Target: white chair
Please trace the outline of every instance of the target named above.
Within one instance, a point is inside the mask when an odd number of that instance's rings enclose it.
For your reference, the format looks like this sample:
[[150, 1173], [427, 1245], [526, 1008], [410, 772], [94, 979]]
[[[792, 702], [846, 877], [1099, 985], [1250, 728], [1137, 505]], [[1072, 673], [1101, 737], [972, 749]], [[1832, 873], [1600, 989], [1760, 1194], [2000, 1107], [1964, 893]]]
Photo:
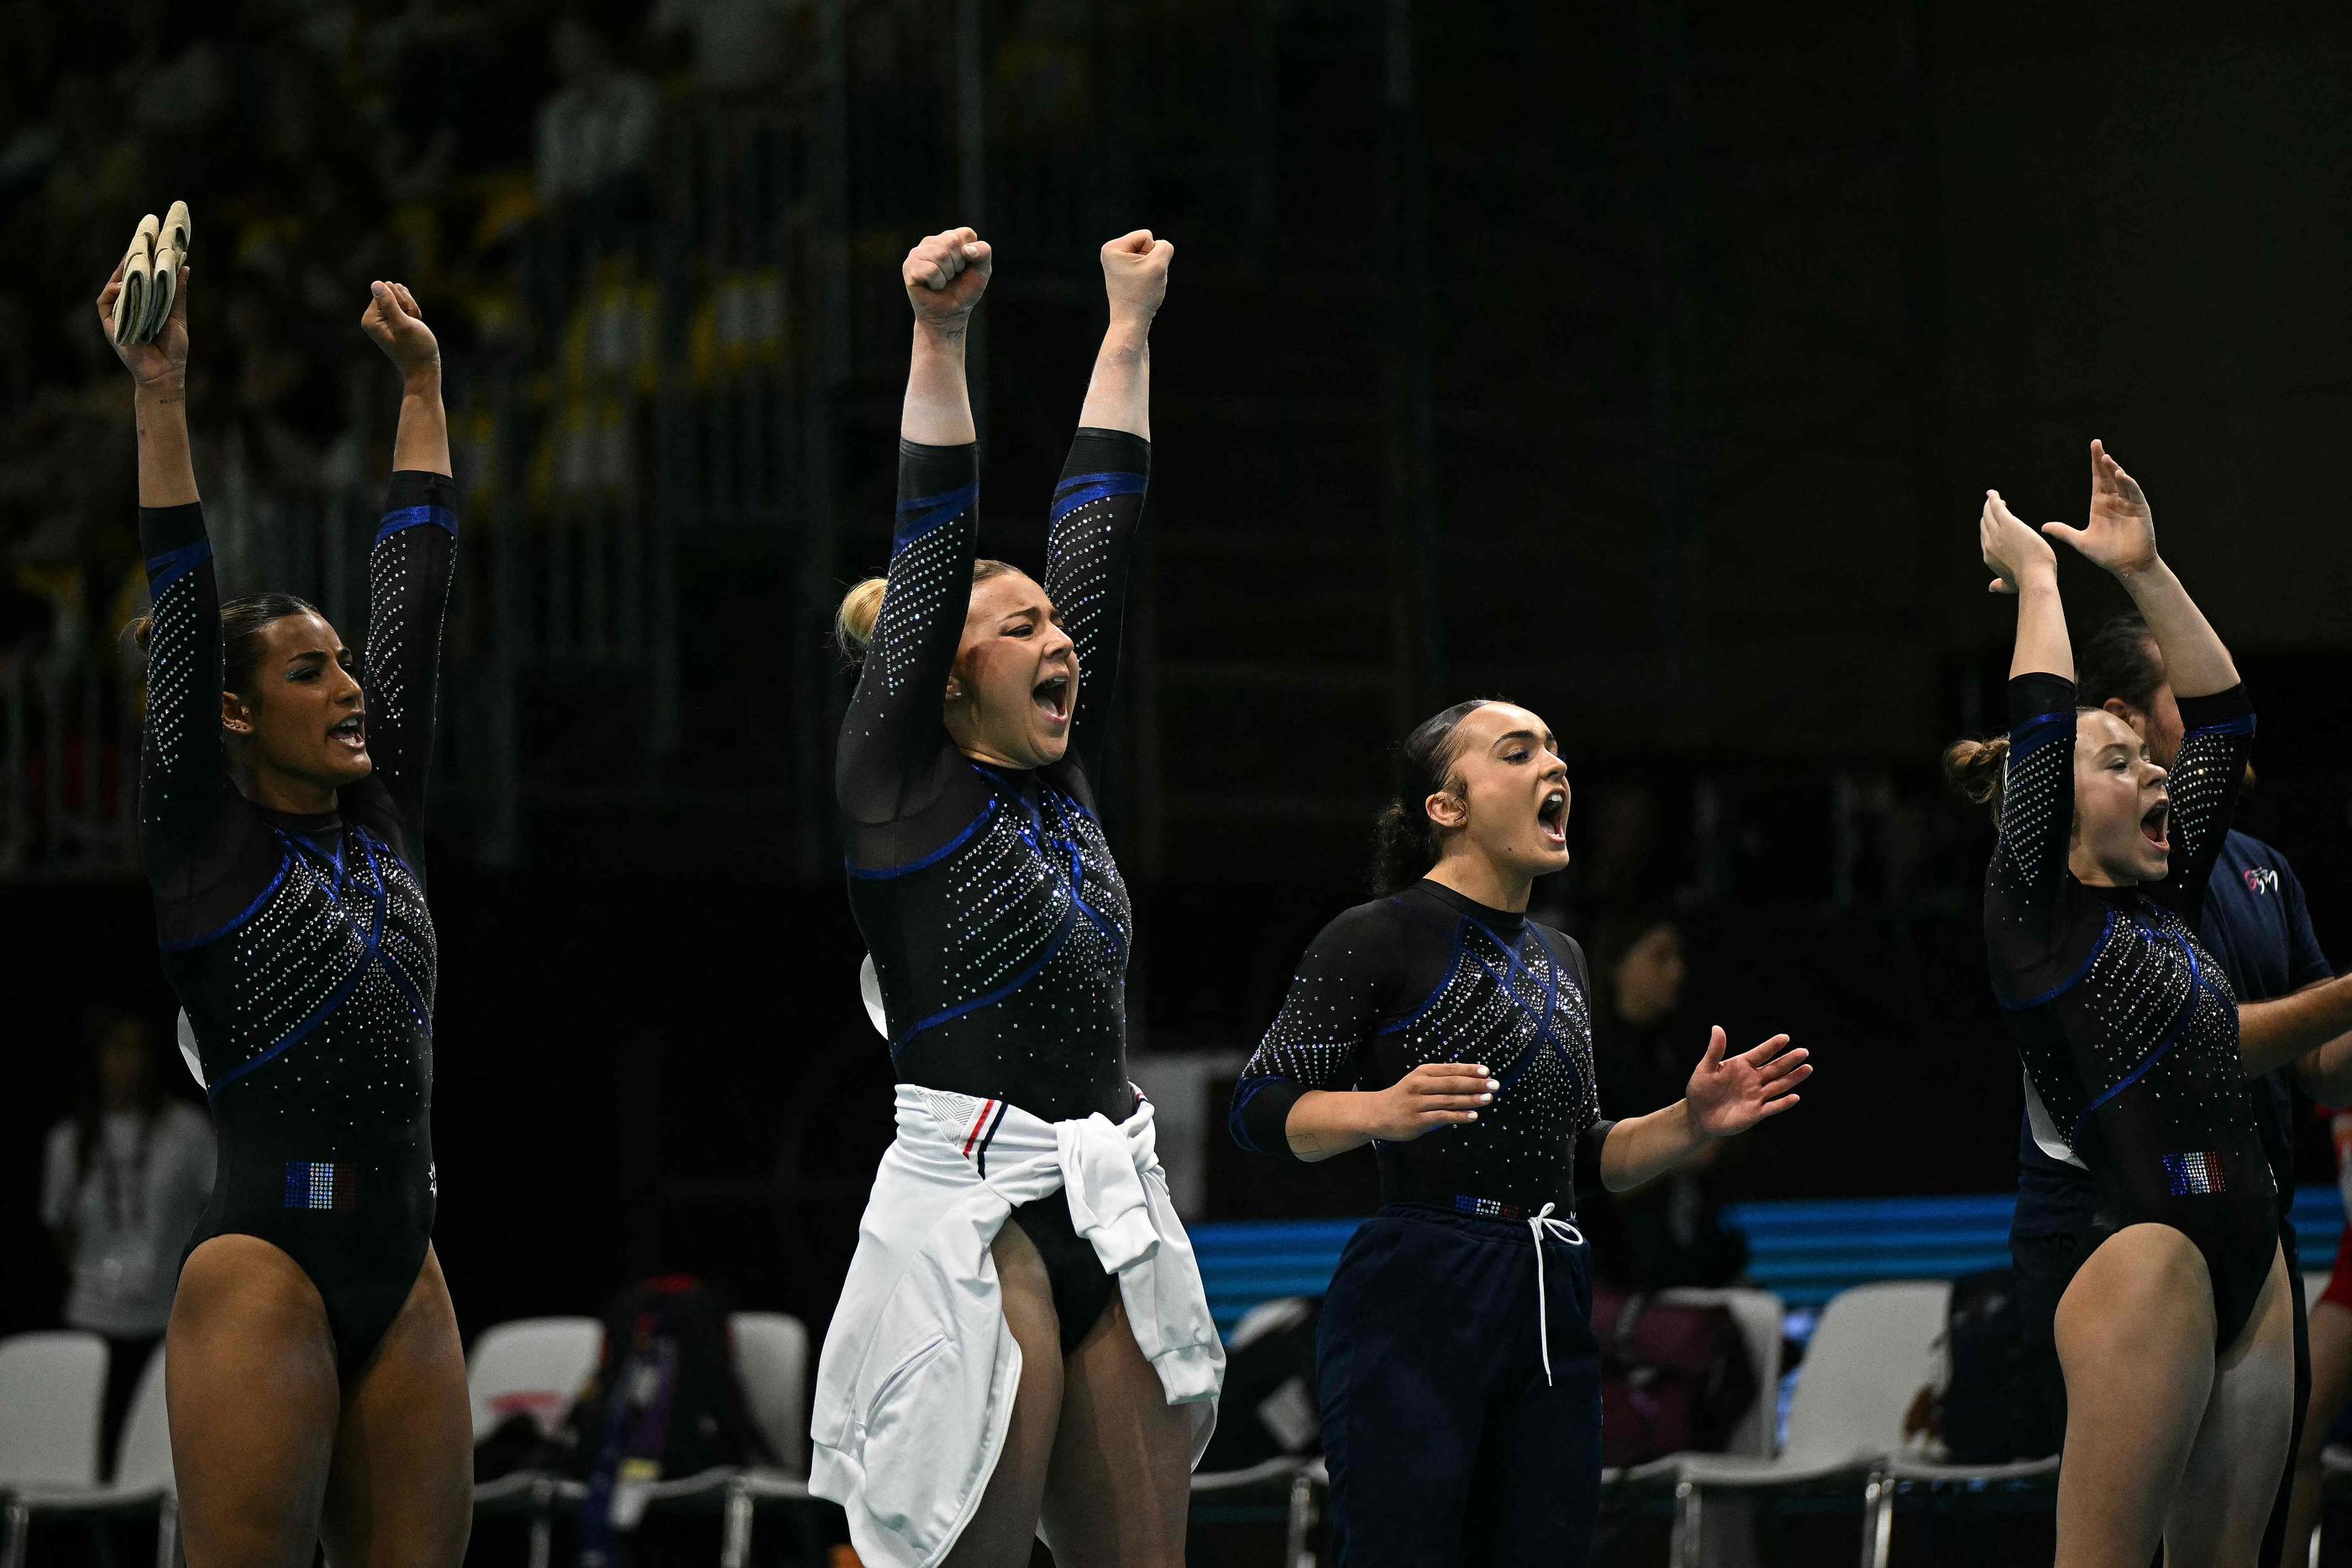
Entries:
[[[81, 1521], [98, 1529], [110, 1520], [153, 1514], [158, 1519], [158, 1568], [171, 1568], [175, 1553], [177, 1514], [166, 1406], [164, 1354], [159, 1344], [148, 1359], [130, 1406], [112, 1478], [106, 1485], [40, 1483], [15, 1491], [7, 1500], [8, 1539], [4, 1562], [11, 1568], [22, 1563], [28, 1530], [35, 1519]], [[0, 1411], [8, 1408], [9, 1389], [0, 1384]], [[99, 1389], [102, 1400], [104, 1348], [102, 1340]]]
[[2316, 1306], [2332, 1278], [2332, 1271], [2305, 1271], [2301, 1276], [2306, 1312]]
[[[1904, 1419], [1917, 1392], [1933, 1377], [1933, 1347], [1945, 1324], [1950, 1287], [1943, 1281], [1864, 1285], [1843, 1292], [1829, 1303], [1813, 1333], [1791, 1402], [1786, 1447], [1776, 1456], [1689, 1454], [1671, 1456], [1628, 1471], [1631, 1479], [1671, 1479], [1677, 1502], [1673, 1560], [1682, 1566], [1702, 1561], [1706, 1500], [1709, 1492], [1756, 1494], [1853, 1474], [1866, 1504], [1876, 1498], [1880, 1473], [1904, 1444]], [[1880, 1521], [1865, 1511], [1865, 1545]]]
[[108, 1352], [104, 1340], [93, 1333], [65, 1331], [25, 1333], [0, 1340], [0, 1490], [10, 1490], [27, 1486], [92, 1487], [99, 1483], [100, 1436]]
[[[507, 1322], [487, 1330], [477, 1340], [468, 1357], [467, 1378], [473, 1431], [477, 1442], [513, 1414], [528, 1414], [545, 1433], [553, 1434], [566, 1419], [581, 1390], [599, 1364], [603, 1330], [598, 1319], [583, 1316], [551, 1316]], [[475, 1501], [478, 1511], [529, 1516], [530, 1568], [546, 1568], [551, 1555], [551, 1510], [560, 1484], [548, 1473], [523, 1469], [476, 1485]]]
[[468, 1358], [467, 1377], [474, 1436], [478, 1442], [504, 1419], [516, 1413], [530, 1414], [544, 1431], [551, 1433], [560, 1427], [584, 1384], [596, 1367], [602, 1343], [602, 1325], [595, 1318], [555, 1315], [499, 1323], [478, 1337]]
[[783, 1471], [804, 1478], [808, 1469], [809, 1337], [804, 1324], [784, 1313], [743, 1312], [732, 1315], [731, 1327], [736, 1358], [750, 1410]]

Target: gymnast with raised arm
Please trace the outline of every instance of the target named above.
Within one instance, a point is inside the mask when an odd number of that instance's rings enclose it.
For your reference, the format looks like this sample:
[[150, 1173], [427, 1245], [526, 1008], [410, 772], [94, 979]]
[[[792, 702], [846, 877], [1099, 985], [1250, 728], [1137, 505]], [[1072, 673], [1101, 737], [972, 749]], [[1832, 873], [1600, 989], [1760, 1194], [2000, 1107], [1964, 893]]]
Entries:
[[853, 588], [839, 612], [841, 640], [860, 668], [835, 760], [851, 905], [867, 945], [898, 1084], [896, 1140], [883, 1159], [818, 1369], [812, 1489], [844, 1504], [857, 1553], [867, 1564], [1024, 1565], [1040, 1533], [1064, 1563], [1175, 1566], [1182, 1562], [1190, 1475], [1212, 1427], [1223, 1357], [1193, 1260], [1154, 1152], [1152, 1108], [1127, 1081], [1125, 977], [1133, 925], [1127, 892], [1097, 812], [1094, 789], [1149, 464], [1149, 333], [1165, 294], [1172, 246], [1139, 230], [1101, 247], [1109, 321], [1054, 503], [1044, 580], [978, 554], [976, 434], [964, 378], [965, 333], [994, 265], [990, 246], [968, 227], [929, 236], [908, 253], [900, 277], [916, 321], [899, 447], [899, 500], [887, 574]]
[[[382, 1563], [455, 1568], [471, 1531], [471, 1434], [460, 1334], [430, 1239], [436, 1194], [429, 1128], [436, 948], [421, 852], [438, 655], [457, 523], [436, 341], [405, 287], [376, 281], [360, 325], [399, 371], [403, 388], [386, 509], [373, 531], [365, 665], [312, 605], [282, 591], [220, 597], [193, 470], [184, 400], [191, 291], [184, 268], [167, 324], [152, 342], [115, 345], [135, 384], [140, 528], [152, 607], [138, 631], [148, 655], [139, 826], [165, 971], [192, 1027], [219, 1143], [214, 1193], [182, 1266], [165, 1343], [168, 1409], [186, 1554], [192, 1568], [309, 1565], [321, 1542], [337, 1568]], [[104, 332], [123, 281], [120, 267], [96, 302]]]
[[[2000, 833], [1986, 877], [1984, 921], [1993, 984], [2025, 1071], [2032, 1122], [2088, 1171], [2097, 1193], [2090, 1250], [2059, 1300], [2053, 1329], [2068, 1407], [2057, 1503], [2057, 1568], [2145, 1568], [2160, 1542], [2171, 1568], [2229, 1568], [2254, 1562], [2287, 1455], [2293, 1403], [2291, 1281], [2280, 1255], [2273, 1186], [2242, 1053], [2238, 997], [2197, 929], [2213, 862], [2221, 852], [2255, 727], [2230, 653], [2158, 551], [2151, 511], [2138, 484], [2095, 441], [2087, 526], [2028, 528], [1990, 490], [1979, 520], [1979, 543], [1995, 591], [2017, 598], [2008, 736], [1948, 748], [1947, 771], [1969, 798], [1994, 807]], [[2049, 535], [2059, 538], [2122, 583], [2146, 622], [2177, 699], [2181, 734], [2169, 768], [2158, 765], [2146, 737], [2106, 708], [2082, 708]]]

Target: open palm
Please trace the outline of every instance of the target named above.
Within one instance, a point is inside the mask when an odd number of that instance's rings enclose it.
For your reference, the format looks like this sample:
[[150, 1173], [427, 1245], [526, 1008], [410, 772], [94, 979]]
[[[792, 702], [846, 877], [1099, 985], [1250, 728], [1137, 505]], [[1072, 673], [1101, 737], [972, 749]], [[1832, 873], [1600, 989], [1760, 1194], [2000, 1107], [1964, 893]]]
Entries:
[[2078, 529], [2055, 522], [2043, 525], [2043, 532], [2063, 539], [2086, 559], [2111, 572], [2126, 574], [2143, 570], [2156, 562], [2158, 554], [2151, 508], [2139, 485], [2105, 451], [2101, 442], [2095, 439], [2091, 444], [2093, 490], [2086, 527]]
[[1811, 1074], [1805, 1050], [1786, 1051], [1790, 1037], [1778, 1034], [1740, 1055], [1726, 1057], [1726, 1032], [1718, 1026], [1713, 1029], [1707, 1050], [1686, 1086], [1685, 1100], [1697, 1128], [1711, 1137], [1728, 1137], [1796, 1105], [1801, 1098], [1793, 1090]]

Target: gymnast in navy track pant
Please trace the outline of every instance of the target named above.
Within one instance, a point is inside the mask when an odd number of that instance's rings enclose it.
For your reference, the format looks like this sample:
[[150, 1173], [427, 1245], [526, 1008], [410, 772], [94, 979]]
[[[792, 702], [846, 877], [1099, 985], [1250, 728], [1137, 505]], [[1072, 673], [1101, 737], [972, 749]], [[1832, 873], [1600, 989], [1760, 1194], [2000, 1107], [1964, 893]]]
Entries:
[[1599, 1353], [1591, 1331], [1591, 1251], [1573, 1224], [1578, 1185], [1628, 1188], [1796, 1103], [1808, 1054], [1780, 1036], [1734, 1057], [1717, 1029], [1681, 1102], [1644, 1116], [1602, 1121], [1595, 1094], [1585, 957], [1575, 941], [1525, 916], [1534, 878], [1567, 864], [1568, 777], [1551, 733], [1534, 713], [1500, 701], [1457, 704], [1420, 726], [1402, 747], [1400, 789], [1380, 822], [1379, 898], [1341, 914], [1317, 937], [1235, 1092], [1231, 1129], [1245, 1148], [1311, 1161], [1371, 1143], [1378, 1161], [1384, 1206], [1349, 1242], [1328, 1292], [1318, 1336], [1318, 1375], [1339, 1563], [1364, 1564], [1584, 1563], [1593, 1530], [1601, 1461]]

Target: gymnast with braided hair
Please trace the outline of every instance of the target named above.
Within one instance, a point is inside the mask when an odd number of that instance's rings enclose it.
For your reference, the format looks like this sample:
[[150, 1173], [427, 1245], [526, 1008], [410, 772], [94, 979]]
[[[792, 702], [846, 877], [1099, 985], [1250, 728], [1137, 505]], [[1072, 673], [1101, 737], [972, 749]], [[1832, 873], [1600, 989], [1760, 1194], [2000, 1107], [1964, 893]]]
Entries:
[[[1995, 591], [2018, 601], [2007, 737], [1949, 747], [1946, 770], [1967, 795], [1995, 809], [1999, 836], [1986, 877], [1984, 919], [1993, 986], [2024, 1069], [2035, 1136], [2084, 1167], [2097, 1190], [2090, 1250], [2059, 1300], [2053, 1329], [2068, 1406], [2056, 1512], [2058, 1568], [2144, 1568], [2160, 1543], [2174, 1568], [2254, 1563], [2287, 1456], [2293, 1407], [2291, 1281], [2280, 1254], [2273, 1179], [2242, 1055], [2238, 996], [2197, 929], [2212, 865], [2222, 851], [2255, 726], [2230, 653], [2158, 551], [2151, 510], [2139, 485], [2095, 441], [2087, 526], [2029, 528], [1990, 490], [1979, 517], [1979, 543]], [[2106, 708], [2083, 708], [2048, 535], [2113, 574], [2136, 601], [2178, 701], [2181, 734], [2168, 769], [2154, 760], [2147, 738]]]
[[[436, 938], [425, 899], [422, 839], [441, 631], [457, 527], [436, 340], [405, 287], [377, 281], [360, 324], [401, 373], [403, 389], [386, 510], [373, 528], [365, 668], [313, 606], [279, 591], [220, 598], [190, 453], [184, 397], [191, 291], [184, 267], [166, 325], [151, 342], [114, 344], [135, 385], [140, 527], [152, 609], [139, 632], [148, 655], [138, 820], [165, 971], [184, 1008], [218, 1135], [217, 1179], [181, 1267], [165, 1342], [167, 1397], [182, 1529], [189, 1564], [307, 1568], [321, 1542], [333, 1563], [456, 1568], [471, 1523], [471, 1432], [462, 1343], [431, 1236], [436, 1191], [429, 1123]], [[119, 266], [96, 304], [107, 333], [124, 273]]]
[[1167, 287], [1172, 246], [1139, 229], [1100, 250], [1110, 319], [1053, 506], [1044, 580], [978, 554], [976, 434], [963, 374], [966, 332], [994, 266], [991, 246], [965, 227], [927, 237], [908, 255], [900, 275], [916, 322], [899, 448], [899, 500], [887, 574], [851, 590], [839, 616], [842, 641], [860, 664], [835, 761], [851, 907], [870, 950], [872, 1004], [898, 1076], [896, 1139], [882, 1161], [819, 1364], [811, 1489], [845, 1505], [856, 1552], [868, 1564], [1024, 1565], [1040, 1533], [1065, 1563], [1181, 1564], [1191, 1475], [1212, 1428], [1223, 1357], [1193, 1258], [1154, 1151], [1153, 1110], [1127, 1080], [1125, 972], [1133, 925], [1126, 888], [1097, 814], [1091, 771], [1100, 761], [1129, 571], [1150, 467], [1149, 336]]

